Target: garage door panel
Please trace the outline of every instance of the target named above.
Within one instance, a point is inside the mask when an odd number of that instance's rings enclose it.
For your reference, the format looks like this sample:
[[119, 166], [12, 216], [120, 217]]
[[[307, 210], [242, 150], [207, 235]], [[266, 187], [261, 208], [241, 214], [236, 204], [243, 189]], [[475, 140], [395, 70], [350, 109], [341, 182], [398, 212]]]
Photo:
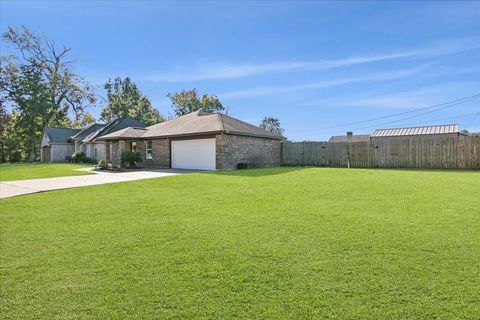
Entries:
[[211, 170], [216, 170], [216, 149], [215, 138], [210, 139], [204, 139], [184, 140], [172, 141], [171, 148], [172, 146], [172, 168], [179, 169], [188, 169]]

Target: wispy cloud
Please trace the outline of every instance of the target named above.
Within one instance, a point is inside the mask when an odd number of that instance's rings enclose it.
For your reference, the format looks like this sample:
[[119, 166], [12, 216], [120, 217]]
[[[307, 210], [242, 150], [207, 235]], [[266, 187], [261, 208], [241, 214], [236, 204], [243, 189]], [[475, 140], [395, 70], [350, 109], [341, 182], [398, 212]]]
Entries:
[[[432, 87], [428, 87], [416, 90], [405, 91], [394, 93], [381, 93], [365, 96], [360, 96], [345, 98], [340, 98], [324, 99], [313, 101], [303, 104], [303, 106], [333, 107], [338, 108], [346, 107], [391, 108], [399, 109], [404, 108], [417, 108], [432, 105], [451, 100], [478, 93], [478, 89], [479, 83], [474, 83], [464, 82], [460, 83], [448, 83]], [[456, 92], [457, 94], [452, 94]]]
[[217, 96], [223, 99], [230, 99], [252, 97], [277, 94], [295, 91], [309, 90], [323, 88], [332, 87], [354, 83], [363, 82], [374, 82], [391, 80], [414, 76], [430, 65], [425, 65], [420, 67], [409, 69], [396, 70], [387, 72], [367, 74], [367, 75], [356, 77], [351, 77], [328, 80], [317, 82], [286, 86], [264, 86], [222, 93]]
[[426, 58], [435, 56], [446, 55], [473, 49], [480, 47], [480, 41], [477, 39], [458, 39], [454, 40], [450, 40], [434, 42], [422, 48], [411, 50], [405, 50], [387, 53], [358, 56], [336, 59], [322, 60], [287, 61], [264, 63], [217, 64], [198, 66], [188, 69], [181, 69], [170, 72], [156, 74], [144, 77], [142, 80], [160, 82], [188, 82], [206, 80], [219, 80], [239, 78], [274, 72], [285, 72], [328, 69], [344, 67], [396, 59], [409, 58]]

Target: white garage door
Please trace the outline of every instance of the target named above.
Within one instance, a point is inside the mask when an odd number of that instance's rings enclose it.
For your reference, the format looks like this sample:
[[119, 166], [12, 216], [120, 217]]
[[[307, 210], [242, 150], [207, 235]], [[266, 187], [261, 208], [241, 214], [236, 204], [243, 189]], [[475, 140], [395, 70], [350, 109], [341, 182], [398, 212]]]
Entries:
[[171, 145], [172, 159], [172, 168], [179, 169], [189, 169], [212, 170], [216, 170], [216, 149], [215, 138], [210, 139], [182, 140], [176, 141], [172, 141]]

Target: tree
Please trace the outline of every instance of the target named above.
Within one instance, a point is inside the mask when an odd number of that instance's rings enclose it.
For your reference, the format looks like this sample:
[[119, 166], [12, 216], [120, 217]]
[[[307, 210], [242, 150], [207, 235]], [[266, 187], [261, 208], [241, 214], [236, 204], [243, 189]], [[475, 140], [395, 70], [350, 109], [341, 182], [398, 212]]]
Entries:
[[226, 110], [225, 108], [218, 98], [214, 95], [209, 95], [205, 94], [202, 96], [200, 98], [196, 89], [190, 90], [185, 90], [178, 92], [170, 93], [166, 96], [171, 100], [172, 107], [176, 116], [181, 116], [193, 112], [201, 110], [208, 112], [222, 112]]
[[7, 121], [2, 123], [0, 131], [1, 162], [17, 162], [21, 161], [26, 153], [26, 150], [23, 137], [20, 136], [16, 131], [16, 124], [18, 120], [18, 114], [14, 112], [5, 115]]
[[[26, 158], [30, 161], [38, 159], [39, 151], [39, 144], [43, 127], [72, 124], [69, 115], [73, 115], [75, 121], [83, 121], [86, 108], [94, 104], [96, 99], [93, 87], [80, 76], [73, 71], [73, 61], [70, 57], [70, 48], [56, 46], [54, 42], [45, 37], [32, 32], [25, 26], [18, 30], [10, 27], [3, 35], [2, 40], [17, 54], [0, 57], [0, 101], [3, 105], [8, 104], [14, 112], [6, 119], [7, 123], [2, 130], [1, 134], [10, 140], [2, 144], [3, 151], [2, 160], [14, 161]], [[17, 147], [11, 148], [6, 146], [13, 141]]]
[[280, 120], [278, 118], [274, 117], [265, 117], [260, 124], [260, 127], [266, 129], [266, 130], [278, 135], [283, 135], [284, 131], [280, 124]]
[[143, 122], [147, 125], [152, 125], [164, 121], [164, 117], [151, 104], [150, 100], [140, 92], [135, 83], [128, 77], [121, 79], [120, 77], [116, 77], [112, 83], [111, 79], [103, 85], [107, 92], [108, 105], [101, 111], [101, 117], [103, 120], [108, 122], [120, 117], [127, 116]]
[[82, 77], [74, 73], [73, 68], [74, 60], [70, 56], [71, 49], [64, 46], [60, 48], [56, 46], [54, 41], [31, 31], [24, 25], [20, 30], [10, 27], [3, 35], [3, 40], [17, 51], [21, 55], [3, 59], [17, 66], [27, 66], [38, 69], [41, 74], [41, 81], [46, 85], [48, 93], [47, 99], [50, 105], [50, 109], [43, 120], [44, 125], [66, 118], [69, 112], [73, 113], [75, 120], [79, 119], [87, 107], [92, 105], [96, 102], [96, 98], [93, 87]]
[[40, 69], [35, 66], [23, 65], [18, 69], [12, 66], [6, 73], [8, 86], [6, 90], [8, 93], [8, 99], [15, 104], [13, 106], [17, 116], [13, 127], [20, 138], [22, 136], [28, 147], [28, 161], [31, 162], [35, 160], [36, 155], [39, 151], [37, 141], [39, 141], [43, 126], [43, 121], [48, 115], [51, 109], [48, 97], [48, 89], [45, 83], [42, 82], [42, 74]]
[[480, 132], [469, 132], [468, 130], [464, 129], [459, 132], [461, 133], [468, 136], [480, 136]]
[[3, 102], [4, 101], [0, 101], [0, 162], [6, 162], [7, 160], [6, 143], [7, 145], [7, 134], [9, 130], [9, 126], [11, 122], [11, 116], [7, 111]]
[[87, 112], [85, 112], [81, 117], [80, 119], [67, 123], [66, 122], [63, 126], [74, 128], [84, 128], [91, 124], [95, 123], [96, 121], [95, 117], [89, 113]]

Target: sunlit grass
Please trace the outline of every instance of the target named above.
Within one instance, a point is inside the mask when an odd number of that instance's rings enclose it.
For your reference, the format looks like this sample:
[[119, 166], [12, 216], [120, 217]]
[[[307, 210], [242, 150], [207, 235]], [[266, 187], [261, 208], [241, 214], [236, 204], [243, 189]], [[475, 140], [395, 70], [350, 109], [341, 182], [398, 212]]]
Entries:
[[303, 169], [279, 168], [193, 174], [49, 192], [1, 200], [1, 317], [11, 319], [60, 319], [73, 318], [96, 319], [170, 319], [320, 319], [477, 318], [480, 313], [480, 172], [340, 169], [314, 168]]
[[74, 169], [91, 167], [91, 165], [79, 164], [68, 164], [64, 163], [52, 164], [35, 163], [33, 164], [21, 163], [19, 164], [0, 164], [0, 181], [7, 181], [54, 177], [69, 176], [91, 174], [90, 172], [80, 171]]

